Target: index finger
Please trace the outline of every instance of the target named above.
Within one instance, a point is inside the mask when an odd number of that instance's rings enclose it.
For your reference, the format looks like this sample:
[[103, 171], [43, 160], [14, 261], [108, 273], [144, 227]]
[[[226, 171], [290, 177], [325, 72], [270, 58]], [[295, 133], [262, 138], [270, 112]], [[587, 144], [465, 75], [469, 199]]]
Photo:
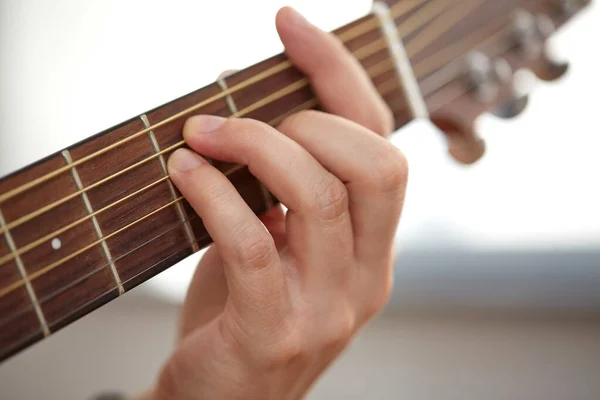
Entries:
[[283, 7], [277, 15], [276, 24], [279, 35], [285, 47], [287, 55], [297, 68], [309, 77], [319, 99], [327, 111], [346, 118], [358, 123], [383, 136], [389, 135], [393, 129], [393, 115], [377, 91], [366, 72], [360, 64], [344, 46], [340, 40], [332, 34], [326, 32], [311, 24], [291, 7]]

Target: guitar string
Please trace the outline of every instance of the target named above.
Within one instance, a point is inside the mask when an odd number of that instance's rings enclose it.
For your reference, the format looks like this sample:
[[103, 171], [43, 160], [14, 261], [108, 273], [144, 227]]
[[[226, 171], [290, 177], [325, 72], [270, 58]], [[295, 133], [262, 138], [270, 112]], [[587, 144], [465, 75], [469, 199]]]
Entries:
[[[116, 263], [164, 236], [174, 231], [188, 223], [190, 223], [200, 219], [199, 215], [194, 215], [183, 220], [179, 220], [167, 229], [156, 236], [152, 238], [121, 255], [112, 259], [112, 263]], [[38, 299], [41, 304], [47, 303], [64, 292], [84, 281], [99, 272], [107, 268], [109, 264], [107, 263], [98, 267], [97, 267], [71, 282], [57, 289], [43, 297], [39, 297]], [[9, 316], [4, 316], [0, 321], [0, 328], [6, 325], [12, 320], [32, 309], [31, 305], [22, 308]], [[193, 242], [195, 244], [206, 239], [206, 235]], [[101, 297], [118, 287], [111, 288], [108, 291], [98, 296]], [[154, 265], [143, 271], [144, 272], [156, 266]]]
[[444, 19], [435, 24], [431, 24], [427, 27], [415, 37], [406, 46], [406, 52], [415, 54], [421, 51], [425, 48], [441, 35], [445, 33], [450, 29], [456, 26], [456, 23], [468, 15], [487, 0], [473, 0], [468, 2], [461, 7], [457, 7], [452, 9], [446, 14]]
[[[116, 289], [116, 287], [108, 290], [93, 300], [89, 301], [70, 311], [56, 320], [49, 323], [49, 327], [52, 333], [53, 328], [73, 315], [84, 309], [94, 302], [110, 293]], [[0, 359], [3, 359], [6, 354], [10, 354], [12, 351], [28, 341], [40, 335], [40, 332], [35, 332], [22, 338], [16, 343], [4, 350], [0, 355]], [[145, 270], [140, 272], [132, 277], [123, 282], [123, 286], [128, 284], [141, 276], [151, 269], [161, 264], [178, 255], [180, 253], [175, 253], [164, 258]], [[199, 239], [194, 242], [194, 244], [199, 244], [204, 239]], [[12, 320], [18, 316], [11, 318]]]
[[[463, 48], [474, 49], [481, 47], [485, 47], [488, 42], [494, 41], [499, 37], [509, 33], [510, 27], [506, 27], [502, 22], [505, 22], [506, 17], [502, 16], [461, 40], [428, 57], [421, 61], [415, 63], [413, 68], [423, 77], [439, 68], [440, 65], [444, 65], [444, 69], [451, 66], [460, 59], [454, 56], [455, 52], [460, 52]], [[391, 78], [377, 87], [381, 90], [380, 94], [384, 95], [395, 88], [396, 78]], [[500, 54], [503, 50], [496, 50], [492, 51], [488, 50], [487, 54]], [[454, 78], [452, 74], [447, 74], [450, 79]], [[432, 86], [441, 86], [440, 82]], [[481, 37], [486, 37], [482, 42]], [[422, 83], [423, 86], [428, 86]]]
[[[116, 258], [112, 259], [112, 262], [117, 262], [159, 239], [165, 235], [179, 228], [185, 224], [200, 218], [197, 214], [182, 221], [178, 221], [175, 225], [124, 254]], [[72, 287], [89, 278], [107, 267], [109, 264], [107, 263], [91, 271], [74, 281], [58, 289], [52, 293], [39, 300], [40, 304], [44, 304], [50, 301]], [[50, 322], [50, 326], [55, 326], [80, 310], [88, 306], [95, 301], [110, 293], [119, 287], [115, 286], [77, 308], [62, 316], [57, 320]], [[125, 285], [145, 273], [146, 273], [162, 263], [175, 256], [186, 249], [187, 247], [178, 252], [168, 256], [121, 283]], [[31, 306], [26, 306], [21, 309], [9, 317], [0, 320], [0, 328], [8, 324], [21, 315], [31, 310]], [[207, 234], [195, 240], [192, 244], [199, 244], [210, 236]], [[309, 104], [318, 103], [317, 98], [303, 104]], [[182, 196], [177, 201], [185, 200]], [[437, 109], [432, 109], [434, 113]], [[37, 333], [32, 335], [36, 337]], [[443, 107], [442, 104], [438, 109]], [[3, 294], [0, 294], [1, 299]], [[469, 91], [465, 90], [463, 93]]]
[[[31, 280], [35, 279], [44, 274], [75, 257], [89, 250], [98, 244], [98, 243], [94, 243], [84, 248], [70, 256], [40, 270], [35, 273], [30, 275]], [[136, 224], [180, 201], [184, 199], [181, 197], [156, 210], [138, 220], [133, 222], [129, 225], [124, 227], [108, 236], [102, 240], [106, 240]], [[20, 282], [15, 282], [14, 284], [0, 291], [0, 297], [21, 286]], [[312, 99], [302, 105], [310, 106], [313, 106], [318, 103], [318, 99]], [[229, 171], [224, 173], [227, 175], [232, 173], [240, 169], [244, 168], [244, 166], [235, 166]], [[456, 95], [455, 98], [469, 90], [466, 88], [464, 91]], [[430, 95], [430, 92], [425, 95]], [[296, 107], [300, 109], [300, 106]], [[434, 108], [433, 112], [436, 111]]]
[[[125, 168], [86, 187], [13, 221], [8, 224], [4, 227], [0, 227], [0, 234], [13, 229], [65, 203], [122, 175], [179, 147], [183, 146], [185, 142], [181, 141], [169, 147]], [[305, 78], [278, 91], [256, 103], [250, 105], [232, 116], [237, 117], [243, 116], [261, 107], [271, 101], [276, 100], [290, 93], [294, 89], [299, 89], [309, 85], [309, 81]], [[359, 61], [377, 52], [386, 48], [387, 44], [383, 37], [357, 49], [353, 54]], [[424, 24], [430, 10], [425, 7], [414, 15]], [[402, 36], [410, 34], [417, 27], [412, 27], [401, 33]], [[70, 168], [77, 168], [77, 162], [69, 164]], [[123, 140], [128, 141], [140, 133], [137, 133]], [[197, 106], [193, 106], [184, 111], [190, 110]], [[159, 125], [154, 125], [148, 128], [155, 128]], [[449, 0], [438, 0], [438, 3], [442, 1], [446, 2]], [[0, 258], [0, 266], [2, 263], [3, 258]], [[173, 118], [182, 113], [179, 113], [170, 118]], [[402, 24], [398, 29], [399, 32], [402, 28]]]
[[[108, 152], [140, 136], [163, 126], [226, 97], [291, 67], [294, 66], [288, 59], [248, 79], [241, 82], [218, 94], [174, 115], [144, 129], [132, 135], [98, 151], [73, 162], [70, 166], [65, 166], [25, 184], [20, 186], [0, 195], [0, 205], [7, 200], [53, 178], [62, 173], [69, 171], [72, 167], [76, 167], [90, 160]], [[371, 22], [367, 22], [356, 26], [348, 31], [344, 35], [344, 43], [358, 37], [375, 29], [378, 26]], [[416, 0], [409, 4], [400, 2], [390, 9], [391, 15], [395, 18], [400, 17], [404, 15], [427, 0]], [[436, 0], [436, 2], [447, 2], [456, 0]]]
[[[73, 228], [141, 193], [154, 187], [158, 184], [168, 179], [168, 177], [164, 177], [148, 185], [125, 197], [70, 224], [46, 235], [18, 249], [14, 252], [0, 258], [0, 266]], [[232, 115], [235, 118], [245, 115], [303, 87], [308, 86], [309, 82], [306, 78], [300, 80], [275, 93], [260, 100], [246, 108]], [[185, 145], [185, 141], [181, 141], [149, 157], [121, 170], [117, 173], [103, 179], [65, 198], [69, 199], [74, 198], [80, 194], [99, 186], [104, 183], [136, 168], [147, 161], [174, 150]], [[393, 69], [393, 65], [388, 58], [368, 69], [367, 70], [368, 75], [373, 79], [386, 72]], [[15, 221], [11, 224], [6, 226], [7, 231], [28, 221], [38, 216], [41, 211], [46, 212], [49, 210], [42, 209], [36, 212]], [[44, 208], [52, 208], [56, 202]], [[384, 64], [388, 65], [385, 69], [380, 67]], [[65, 199], [58, 202], [64, 203]], [[369, 45], [360, 48], [367, 48]]]
[[[30, 276], [31, 279], [34, 279], [62, 264], [70, 260], [80, 254], [90, 249], [99, 243], [94, 243], [88, 246], [87, 246], [73, 254], [59, 261], [48, 266], [43, 269], [38, 271]], [[157, 213], [161, 211], [182, 198], [179, 199], [164, 206], [154, 211], [148, 215], [133, 223], [140, 222]], [[0, 293], [0, 297], [5, 294], [20, 286], [18, 281], [16, 283], [4, 289]], [[103, 238], [102, 242], [128, 228], [134, 224], [131, 224], [117, 231], [112, 233], [110, 236]], [[127, 197], [130, 198], [137, 194], [141, 191], [139, 190]], [[243, 168], [243, 165], [234, 167], [235, 170]], [[225, 174], [233, 173], [235, 171], [226, 171]], [[312, 99], [306, 103], [311, 103], [317, 99]], [[166, 180], [166, 177], [161, 180], [162, 181]], [[154, 183], [153, 185], [158, 183]], [[122, 202], [122, 200], [118, 202]]]
[[[172, 231], [196, 219], [200, 219], [197, 214], [185, 220], [177, 223], [175, 225], [151, 239], [122, 255], [114, 259], [113, 262], [117, 262], [126, 257], [157, 240]], [[47, 303], [60, 294], [106, 268], [110, 264], [105, 264], [50, 294], [45, 297], [40, 299], [41, 304]], [[94, 299], [89, 301], [78, 308], [72, 311], [50, 324], [56, 325], [81, 309], [86, 307], [93, 302], [118, 288], [115, 286]], [[469, 91], [469, 88], [462, 88], [450, 97], [446, 96], [437, 108], [431, 108], [432, 112], [436, 111], [457, 98]], [[289, 111], [285, 114], [292, 114], [298, 111], [309, 109], [318, 104], [318, 99], [314, 98]], [[26, 306], [18, 312], [5, 319], [0, 322], [0, 328], [16, 318], [20, 315], [31, 310], [31, 306]], [[125, 284], [145, 273], [161, 263], [180, 253], [175, 253], [147, 268], [124, 282]], [[440, 86], [425, 95], [433, 97], [441, 91], [442, 86]], [[501, 53], [510, 49], [515, 45], [501, 48], [497, 47], [494, 52]], [[207, 234], [196, 240], [193, 244], [198, 244], [207, 238]], [[275, 124], [278, 119], [285, 118], [285, 115], [277, 118], [268, 123], [271, 125]], [[496, 34], [486, 39], [483, 43], [489, 42]]]

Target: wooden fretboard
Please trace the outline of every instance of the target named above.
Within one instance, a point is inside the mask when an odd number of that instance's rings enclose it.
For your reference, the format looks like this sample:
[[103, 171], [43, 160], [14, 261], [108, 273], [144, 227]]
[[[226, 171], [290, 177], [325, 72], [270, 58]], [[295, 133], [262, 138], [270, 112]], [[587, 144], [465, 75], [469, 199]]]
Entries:
[[[182, 127], [186, 117], [201, 114], [252, 118], [275, 125], [288, 115], [303, 109], [317, 108], [318, 104], [307, 80], [283, 55], [277, 55], [224, 79], [225, 85], [215, 83], [135, 117], [9, 176], [0, 181], [0, 361], [117, 297], [211, 243], [202, 222], [168, 179], [165, 165], [170, 153], [182, 145]], [[509, 1], [387, 0], [396, 15], [394, 19], [431, 113], [440, 112], [451, 99], [440, 95], [442, 88], [459, 88], [467, 93], [460, 70], [443, 81], [430, 80], [436, 73], [477, 46], [502, 45], [502, 52], [511, 51], [510, 31], [485, 44], [484, 39], [508, 24], [510, 12], [519, 4], [539, 10], [538, 2]], [[373, 14], [334, 31], [363, 65], [394, 114], [397, 129], [412, 120], [389, 49], [389, 42], [382, 33], [380, 20]], [[278, 201], [243, 167], [215, 161], [215, 165], [226, 173], [255, 213], [261, 214]], [[468, 41], [470, 33], [487, 28], [493, 33]], [[425, 80], [438, 83], [424, 88]], [[499, 25], [491, 30], [492, 22]]]

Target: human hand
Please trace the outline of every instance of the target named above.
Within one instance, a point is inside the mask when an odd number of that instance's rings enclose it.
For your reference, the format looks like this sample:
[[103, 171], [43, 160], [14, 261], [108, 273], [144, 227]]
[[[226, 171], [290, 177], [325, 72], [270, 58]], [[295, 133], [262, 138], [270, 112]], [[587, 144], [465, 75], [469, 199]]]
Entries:
[[191, 150], [179, 150], [169, 159], [169, 172], [172, 180], [202, 219], [214, 242], [201, 263], [190, 287], [184, 307], [179, 345], [164, 367], [150, 397], [154, 399], [297, 399], [303, 397], [318, 377], [346, 346], [357, 331], [387, 303], [393, 280], [393, 240], [403, 203], [407, 177], [407, 164], [401, 153], [384, 138], [393, 128], [391, 114], [360, 66], [337, 39], [309, 24], [291, 9], [284, 7], [277, 16], [277, 27], [289, 58], [308, 76], [322, 104], [332, 115], [314, 111], [304, 111], [287, 118], [275, 129], [258, 121], [200, 116], [190, 118], [183, 129], [186, 142], [196, 152], [211, 158], [243, 164], [289, 209], [286, 216], [278, 206], [259, 218], [255, 216], [226, 177]]

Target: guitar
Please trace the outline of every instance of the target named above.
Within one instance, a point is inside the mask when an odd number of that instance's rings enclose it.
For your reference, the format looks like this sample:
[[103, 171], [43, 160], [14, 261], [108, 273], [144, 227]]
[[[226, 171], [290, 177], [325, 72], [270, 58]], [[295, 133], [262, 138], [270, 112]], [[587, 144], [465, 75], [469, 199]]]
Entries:
[[[210, 244], [211, 240], [198, 217], [169, 180], [164, 164], [174, 150], [185, 145], [180, 134], [185, 118], [197, 114], [255, 118], [275, 126], [286, 117], [303, 109], [320, 108], [307, 79], [282, 55], [277, 55], [214, 83], [133, 118], [1, 179], [0, 187], [0, 360], [4, 360], [119, 296]], [[551, 34], [587, 5], [587, 1], [531, 0], [509, 0], [501, 2], [484, 0], [389, 0], [377, 4], [370, 14], [334, 32], [360, 62], [393, 112], [397, 130], [415, 119], [429, 119], [447, 135], [450, 154], [461, 163], [474, 163], [484, 154], [484, 145], [474, 132], [473, 123], [484, 112], [491, 111], [502, 117], [513, 117], [523, 110], [527, 99], [515, 90], [513, 71], [525, 67], [544, 80], [558, 79], [568, 67], [548, 59], [544, 47]], [[228, 176], [256, 214], [260, 214], [278, 202], [244, 167], [214, 160], [214, 164]]]

